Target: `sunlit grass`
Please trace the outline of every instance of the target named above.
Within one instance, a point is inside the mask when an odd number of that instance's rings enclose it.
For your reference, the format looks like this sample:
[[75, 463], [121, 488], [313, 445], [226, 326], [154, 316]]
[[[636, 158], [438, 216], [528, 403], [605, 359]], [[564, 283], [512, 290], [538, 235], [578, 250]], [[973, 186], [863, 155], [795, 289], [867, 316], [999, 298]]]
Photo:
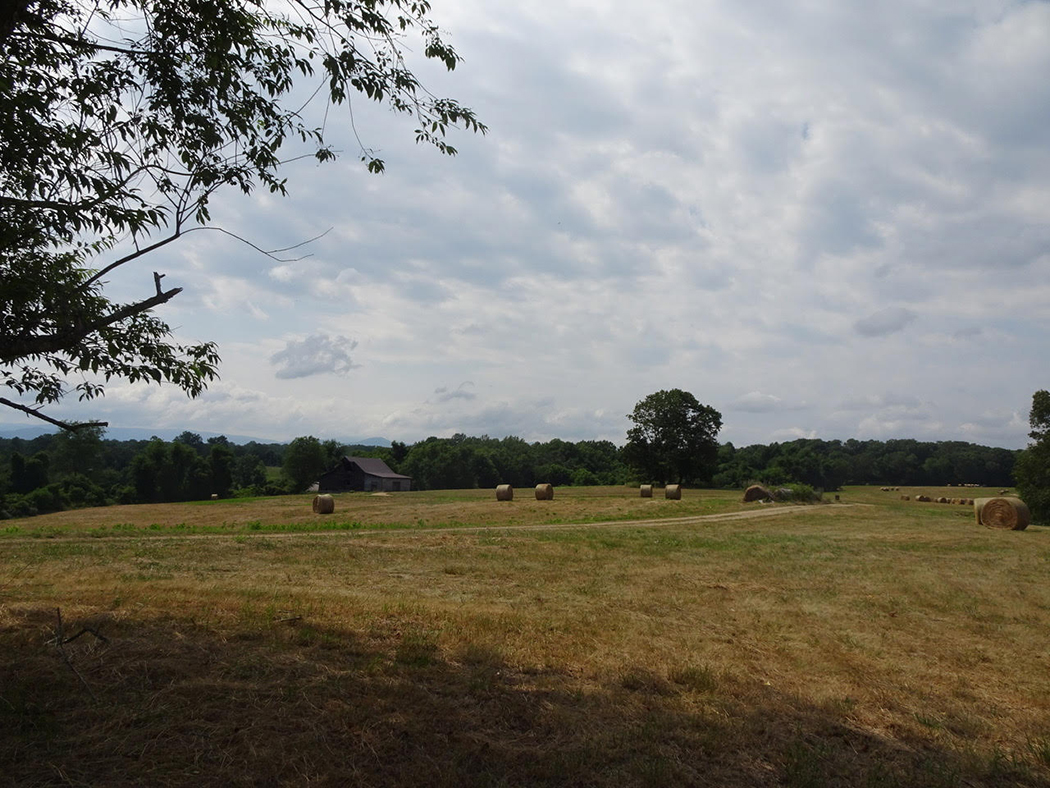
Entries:
[[[70, 512], [49, 519], [54, 539], [29, 537], [30, 520], [0, 542], [0, 750], [18, 754], [7, 774], [18, 784], [50, 784], [58, 768], [74, 784], [182, 784], [195, 768], [203, 784], [712, 785], [1050, 785], [1050, 687], [1045, 680], [1050, 610], [1050, 528], [1007, 533], [979, 528], [968, 508], [906, 502], [877, 488], [847, 488], [839, 506], [790, 507], [758, 519], [715, 519], [657, 524], [647, 515], [658, 508], [673, 517], [746, 511], [737, 494], [690, 490], [673, 508], [649, 507], [627, 488], [606, 488], [577, 496], [560, 489], [554, 502], [497, 503], [489, 492], [342, 497], [335, 516], [352, 507], [354, 520], [290, 514], [310, 499], [264, 501], [237, 520], [223, 506], [115, 507], [78, 522]], [[59, 607], [70, 633], [83, 622], [96, 626], [111, 642], [84, 637], [65, 647], [99, 699], [96, 703], [49, 644]], [[548, 527], [553, 515], [591, 525]], [[215, 523], [196, 519], [198, 510], [217, 514]]]

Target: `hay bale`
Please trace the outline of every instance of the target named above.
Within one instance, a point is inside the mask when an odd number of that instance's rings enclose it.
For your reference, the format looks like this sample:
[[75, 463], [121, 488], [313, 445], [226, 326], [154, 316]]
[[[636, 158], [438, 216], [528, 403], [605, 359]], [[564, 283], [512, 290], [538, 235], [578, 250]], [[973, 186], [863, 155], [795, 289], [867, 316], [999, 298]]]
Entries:
[[900, 497], [900, 500], [905, 501], [909, 501], [911, 500], [911, 496], [906, 494], [902, 494]]
[[537, 484], [535, 490], [535, 496], [536, 500], [553, 500], [554, 496], [554, 489], [552, 485], [548, 483], [543, 484]]
[[509, 501], [513, 500], [513, 487], [508, 484], [502, 484], [497, 486], [496, 491], [496, 497], [497, 501]]
[[945, 497], [941, 496], [936, 499], [936, 502], [939, 503], [943, 504], [948, 503], [948, 499]]
[[750, 502], [773, 499], [773, 493], [761, 485], [755, 484], [750, 486], [744, 491], [743, 502]]
[[219, 499], [219, 495], [215, 493], [213, 493], [209, 496], [211, 500], [217, 500]]
[[315, 514], [330, 514], [334, 512], [334, 500], [331, 495], [327, 494], [314, 496], [312, 507]]
[[640, 496], [643, 498], [653, 498], [653, 484], [641, 484], [640, 487]]
[[931, 497], [925, 494], [921, 494], [916, 496], [916, 501], [921, 502], [931, 502]]
[[665, 498], [671, 500], [680, 500], [682, 496], [682, 488], [680, 484], [669, 484], [665, 486]]
[[990, 528], [1006, 530], [1025, 530], [1030, 522], [1030, 513], [1028, 507], [1021, 499], [1013, 497], [995, 497], [993, 498], [977, 498], [974, 503], [975, 515], [977, 523]]

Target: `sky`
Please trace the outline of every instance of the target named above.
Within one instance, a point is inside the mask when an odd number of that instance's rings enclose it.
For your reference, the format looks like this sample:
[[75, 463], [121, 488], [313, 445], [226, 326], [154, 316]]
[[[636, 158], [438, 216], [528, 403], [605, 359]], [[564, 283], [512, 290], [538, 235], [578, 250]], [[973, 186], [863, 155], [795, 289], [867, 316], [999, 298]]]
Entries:
[[331, 112], [326, 128], [345, 155], [332, 165], [301, 162], [289, 167], [289, 196], [219, 194], [213, 222], [265, 248], [287, 247], [323, 233], [298, 261], [277, 262], [218, 232], [199, 232], [110, 276], [112, 295], [129, 300], [152, 293], [154, 269], [185, 291], [157, 312], [183, 341], [215, 340], [222, 358], [221, 379], [194, 401], [172, 386], [110, 384], [105, 399], [52, 407], [55, 417], [107, 419], [113, 426], [181, 428], [275, 439], [379, 436], [408, 442], [454, 434], [624, 441], [630, 410], [650, 392], [681, 387], [724, 416], [719, 440], [744, 445], [801, 438], [960, 440], [1015, 449], [1026, 445], [1031, 394], [1050, 385], [1050, 6], [1045, 2], [767, 0], [563, 0], [557, 3], [433, 0], [433, 16], [465, 61], [451, 74], [425, 61], [417, 70], [427, 87], [473, 108], [491, 130], [484, 136], [453, 132], [454, 158], [414, 143], [412, 122], [358, 100], [353, 103], [355, 131], [387, 164], [382, 176], [364, 170], [346, 113]]

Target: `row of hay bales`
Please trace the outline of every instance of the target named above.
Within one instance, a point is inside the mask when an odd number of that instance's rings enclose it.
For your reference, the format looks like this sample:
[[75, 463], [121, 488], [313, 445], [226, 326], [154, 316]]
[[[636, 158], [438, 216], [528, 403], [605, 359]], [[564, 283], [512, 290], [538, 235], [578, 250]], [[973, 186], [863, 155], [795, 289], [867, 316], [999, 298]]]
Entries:
[[899, 491], [901, 487], [890, 487], [884, 486], [879, 489], [884, 492], [889, 491]]
[[[933, 497], [921, 494], [914, 497], [917, 502], [931, 502], [956, 505], [974, 505], [974, 499], [966, 498]], [[907, 501], [911, 500], [911, 495], [901, 494], [900, 500]]]
[[[1025, 530], [1031, 521], [1029, 509], [1022, 499], [1012, 496], [1001, 496], [975, 499], [965, 498], [932, 497], [921, 493], [913, 499], [918, 502], [933, 502], [945, 504], [966, 505], [974, 506], [976, 523], [991, 528], [1005, 530]], [[910, 495], [901, 495], [901, 500], [911, 500]]]
[[[682, 496], [682, 486], [679, 484], [669, 484], [664, 486], [664, 498], [670, 500], [681, 500]], [[645, 498], [652, 498], [654, 493], [654, 485], [650, 484], [642, 484], [640, 487], [640, 497]]]
[[[550, 484], [538, 484], [535, 489], [535, 500], [554, 500], [554, 487]], [[664, 487], [664, 498], [671, 500], [682, 500], [682, 486], [678, 484], [669, 484]], [[504, 484], [496, 487], [496, 495], [497, 501], [512, 501], [514, 493], [512, 485]], [[640, 488], [640, 496], [644, 498], [652, 498], [654, 486], [650, 484], [642, 484]]]
[[[535, 485], [535, 499], [541, 501], [554, 500], [554, 486], [548, 483], [543, 483]], [[514, 496], [514, 490], [512, 485], [508, 484], [502, 484], [497, 486], [496, 491], [496, 497], [497, 501], [512, 501]]]

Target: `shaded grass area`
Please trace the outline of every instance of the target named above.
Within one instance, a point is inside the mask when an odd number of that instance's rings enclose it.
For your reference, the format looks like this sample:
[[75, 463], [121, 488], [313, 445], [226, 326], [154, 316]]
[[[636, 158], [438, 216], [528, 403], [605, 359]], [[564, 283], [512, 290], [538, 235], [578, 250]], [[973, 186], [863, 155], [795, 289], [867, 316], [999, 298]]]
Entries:
[[393, 628], [364, 638], [352, 632], [297, 623], [246, 628], [235, 638], [180, 622], [92, 622], [110, 631], [111, 644], [76, 646], [76, 661], [98, 690], [99, 701], [91, 702], [74, 676], [47, 654], [51, 611], [28, 609], [9, 620], [2, 641], [5, 653], [20, 658], [20, 671], [4, 667], [0, 717], [4, 723], [5, 777], [20, 786], [71, 785], [440, 785], [875, 785], [1045, 784], [1025, 761], [1012, 757], [950, 751], [921, 736], [887, 736], [863, 729], [852, 719], [850, 702], [817, 705], [754, 680], [685, 664], [667, 675], [632, 664], [592, 681], [580, 681], [569, 671], [515, 668], [496, 647], [466, 647], [445, 655], [429, 632]]
[[[474, 533], [355, 532], [342, 535], [239, 533], [227, 538], [10, 540], [0, 544], [0, 774], [14, 785], [685, 785], [1050, 786], [1050, 664], [1045, 633], [1050, 630], [1050, 528], [1004, 533], [975, 527], [971, 515], [943, 506], [899, 502], [865, 489], [842, 494], [872, 507], [820, 507], [820, 517], [793, 514], [748, 521]], [[86, 636], [64, 647], [98, 699], [94, 699], [50, 643], [60, 607], [69, 633], [88, 623], [110, 638], [107, 644]]]

